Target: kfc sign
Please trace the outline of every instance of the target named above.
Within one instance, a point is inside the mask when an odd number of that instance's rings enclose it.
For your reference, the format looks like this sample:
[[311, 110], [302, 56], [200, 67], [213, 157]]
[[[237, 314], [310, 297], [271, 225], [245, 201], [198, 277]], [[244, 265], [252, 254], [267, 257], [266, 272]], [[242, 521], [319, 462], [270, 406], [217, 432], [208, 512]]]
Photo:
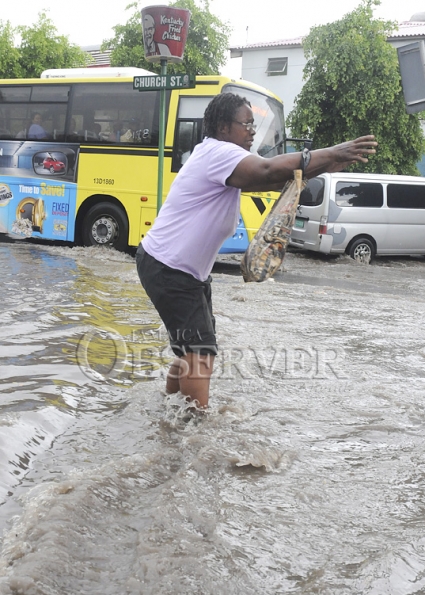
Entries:
[[191, 14], [190, 10], [173, 8], [166, 6], [158, 5], [145, 7], [141, 12], [145, 56], [148, 61], [153, 62], [158, 62], [166, 58], [168, 62], [177, 63], [182, 63]]

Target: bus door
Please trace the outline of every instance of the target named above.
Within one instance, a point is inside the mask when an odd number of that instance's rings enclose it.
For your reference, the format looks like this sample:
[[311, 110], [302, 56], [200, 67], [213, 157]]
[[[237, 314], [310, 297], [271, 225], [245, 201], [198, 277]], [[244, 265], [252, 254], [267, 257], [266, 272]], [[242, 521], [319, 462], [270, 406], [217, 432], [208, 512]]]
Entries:
[[203, 136], [202, 132], [203, 124], [203, 115], [208, 104], [211, 100], [213, 96], [180, 96], [177, 115], [173, 146], [172, 172], [178, 172], [181, 168], [193, 150], [196, 144], [202, 142]]

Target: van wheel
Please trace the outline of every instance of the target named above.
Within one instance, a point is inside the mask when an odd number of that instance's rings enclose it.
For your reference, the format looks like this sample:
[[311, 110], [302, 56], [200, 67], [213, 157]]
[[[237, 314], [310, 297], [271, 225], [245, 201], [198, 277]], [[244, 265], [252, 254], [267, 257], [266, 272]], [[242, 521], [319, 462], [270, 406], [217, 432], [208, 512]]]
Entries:
[[82, 225], [82, 237], [83, 245], [88, 246], [108, 246], [120, 251], [125, 251], [128, 246], [128, 238], [129, 228], [127, 218], [123, 209], [111, 203], [103, 202], [95, 205], [88, 211], [84, 218]]
[[365, 238], [359, 238], [353, 242], [349, 250], [349, 256], [358, 262], [368, 264], [372, 261], [375, 256], [375, 248], [373, 244], [369, 239]]

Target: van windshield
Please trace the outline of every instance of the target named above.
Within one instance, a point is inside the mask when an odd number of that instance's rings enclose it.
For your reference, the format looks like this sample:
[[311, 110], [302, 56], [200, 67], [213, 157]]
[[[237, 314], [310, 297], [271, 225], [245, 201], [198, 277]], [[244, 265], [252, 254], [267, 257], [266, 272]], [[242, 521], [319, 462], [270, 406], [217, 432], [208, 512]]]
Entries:
[[301, 193], [300, 196], [299, 204], [305, 206], [317, 206], [322, 204], [324, 195], [324, 180], [321, 178], [313, 178], [308, 181], [307, 185]]

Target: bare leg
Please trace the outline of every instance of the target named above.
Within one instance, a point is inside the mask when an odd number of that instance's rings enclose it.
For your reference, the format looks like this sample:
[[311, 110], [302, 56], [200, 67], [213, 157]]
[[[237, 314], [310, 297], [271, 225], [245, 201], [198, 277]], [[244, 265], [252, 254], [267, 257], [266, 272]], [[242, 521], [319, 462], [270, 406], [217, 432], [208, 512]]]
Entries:
[[196, 353], [187, 353], [185, 356], [175, 359], [171, 365], [167, 378], [166, 389], [167, 393], [174, 393], [179, 391], [183, 394], [198, 402], [200, 408], [208, 408], [210, 379], [213, 371], [213, 367], [215, 356], [211, 355], [200, 355]]
[[180, 378], [182, 374], [181, 365], [182, 363], [180, 358], [175, 358], [170, 367], [167, 375], [166, 382], [166, 394], [174, 394], [180, 391]]

